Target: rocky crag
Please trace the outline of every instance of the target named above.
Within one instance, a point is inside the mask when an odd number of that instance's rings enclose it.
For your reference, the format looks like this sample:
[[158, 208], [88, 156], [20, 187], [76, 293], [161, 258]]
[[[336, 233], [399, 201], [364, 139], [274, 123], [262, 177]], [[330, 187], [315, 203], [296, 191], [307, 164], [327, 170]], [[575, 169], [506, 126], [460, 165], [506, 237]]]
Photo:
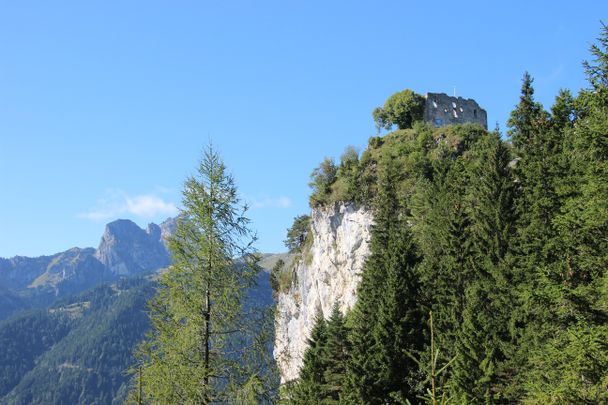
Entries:
[[145, 231], [130, 220], [118, 220], [107, 224], [98, 248], [73, 248], [55, 255], [32, 258], [18, 256], [8, 259], [0, 258], [0, 302], [6, 303], [0, 311], [0, 319], [6, 318], [17, 310], [29, 307], [45, 306], [59, 297], [73, 294], [106, 282], [115, 280], [121, 277], [137, 275], [143, 272], [158, 270], [169, 265], [170, 257], [165, 245], [165, 237], [173, 232], [175, 225], [175, 219], [169, 219], [159, 225], [150, 224]]
[[292, 265], [293, 281], [289, 289], [278, 293], [277, 298], [276, 321], [274, 355], [281, 375], [282, 382], [290, 381], [298, 377], [304, 351], [318, 310], [327, 318], [336, 302], [343, 313], [352, 308], [356, 300], [356, 289], [359, 282], [364, 263], [370, 252], [369, 244], [373, 219], [370, 211], [353, 203], [340, 203], [313, 209], [311, 216], [312, 244], [304, 248], [300, 257], [295, 259]]

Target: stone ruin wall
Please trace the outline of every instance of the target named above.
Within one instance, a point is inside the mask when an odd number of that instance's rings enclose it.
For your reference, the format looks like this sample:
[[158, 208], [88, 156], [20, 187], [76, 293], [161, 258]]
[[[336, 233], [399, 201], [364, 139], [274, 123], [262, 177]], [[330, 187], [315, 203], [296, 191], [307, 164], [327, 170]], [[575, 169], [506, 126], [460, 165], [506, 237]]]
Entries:
[[449, 96], [444, 93], [427, 93], [425, 97], [426, 99], [423, 120], [432, 123], [438, 127], [451, 124], [474, 123], [480, 124], [487, 129], [487, 114], [485, 110], [479, 106], [475, 100]]

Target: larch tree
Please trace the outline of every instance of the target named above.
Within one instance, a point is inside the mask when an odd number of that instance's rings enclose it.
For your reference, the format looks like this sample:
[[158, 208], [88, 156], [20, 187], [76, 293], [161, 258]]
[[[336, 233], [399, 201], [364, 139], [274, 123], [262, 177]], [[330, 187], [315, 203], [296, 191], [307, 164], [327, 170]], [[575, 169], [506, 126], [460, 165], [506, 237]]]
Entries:
[[255, 285], [259, 269], [252, 245], [255, 238], [249, 230], [249, 221], [244, 215], [247, 208], [240, 203], [233, 178], [229, 175], [218, 153], [210, 146], [205, 150], [196, 175], [187, 179], [183, 193], [183, 207], [175, 233], [169, 239], [169, 246], [172, 256], [172, 266], [160, 276], [157, 296], [149, 303], [152, 328], [136, 353], [138, 363], [134, 368], [134, 391], [130, 397], [138, 402], [157, 404], [206, 404], [241, 399], [262, 399], [269, 391], [272, 382], [268, 333], [265, 313], [247, 301], [247, 289]]

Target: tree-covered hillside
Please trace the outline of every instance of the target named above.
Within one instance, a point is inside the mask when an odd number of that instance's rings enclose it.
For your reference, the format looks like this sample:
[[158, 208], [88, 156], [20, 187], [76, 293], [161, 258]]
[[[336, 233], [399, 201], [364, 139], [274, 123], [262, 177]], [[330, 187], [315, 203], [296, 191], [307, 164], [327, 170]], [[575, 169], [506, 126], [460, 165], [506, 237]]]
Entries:
[[115, 284], [102, 286], [80, 295], [65, 300], [48, 309], [32, 311], [0, 323], [0, 403], [7, 404], [103, 404], [121, 403], [125, 396], [129, 377], [124, 372], [133, 362], [133, 349], [149, 327], [149, 321], [145, 313], [147, 301], [154, 291], [154, 283], [143, 278], [120, 281]]
[[561, 91], [548, 111], [534, 99], [533, 79], [525, 73], [519, 102], [511, 114], [507, 140], [498, 131], [488, 132], [475, 124], [435, 128], [428, 124], [392, 116], [383, 120], [377, 109], [373, 117], [383, 125], [397, 123], [399, 130], [371, 139], [361, 158], [349, 147], [338, 165], [328, 158], [312, 173], [312, 207], [339, 201], [355, 201], [373, 210], [375, 219], [371, 247], [358, 290], [358, 301], [343, 323], [335, 313], [329, 320], [319, 319], [305, 357], [300, 379], [284, 389], [284, 399], [291, 403], [573, 403], [608, 403], [608, 27], [604, 26], [598, 44], [591, 47], [592, 59], [584, 64], [590, 86], [574, 96], [567, 90]]

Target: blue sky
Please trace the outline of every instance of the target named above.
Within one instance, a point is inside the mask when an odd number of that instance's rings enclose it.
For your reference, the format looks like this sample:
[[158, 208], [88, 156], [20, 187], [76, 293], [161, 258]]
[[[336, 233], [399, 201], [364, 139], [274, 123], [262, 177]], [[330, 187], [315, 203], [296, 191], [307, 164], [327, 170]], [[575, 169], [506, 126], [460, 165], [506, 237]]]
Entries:
[[580, 61], [589, 57], [588, 48], [600, 32], [600, 20], [608, 21], [608, 1], [421, 2], [407, 1], [222, 1], [147, 1], [0, 1], [0, 257], [50, 254], [76, 246], [97, 246], [105, 223], [117, 218], [130, 218], [142, 226], [174, 215], [181, 202], [180, 190], [186, 177], [194, 172], [204, 146], [211, 139], [221, 152], [244, 197], [252, 207], [249, 213], [259, 237], [258, 249], [267, 252], [282, 251], [285, 233], [295, 215], [308, 212], [308, 181], [311, 171], [326, 156], [338, 157], [348, 144], [363, 149], [375, 131], [370, 112], [394, 92], [407, 88], [420, 92], [447, 92], [475, 99], [487, 110], [490, 128], [498, 122], [503, 132], [509, 112], [517, 102], [522, 74], [526, 69], [534, 76], [537, 99], [548, 107], [561, 87], [577, 90], [586, 85]]

